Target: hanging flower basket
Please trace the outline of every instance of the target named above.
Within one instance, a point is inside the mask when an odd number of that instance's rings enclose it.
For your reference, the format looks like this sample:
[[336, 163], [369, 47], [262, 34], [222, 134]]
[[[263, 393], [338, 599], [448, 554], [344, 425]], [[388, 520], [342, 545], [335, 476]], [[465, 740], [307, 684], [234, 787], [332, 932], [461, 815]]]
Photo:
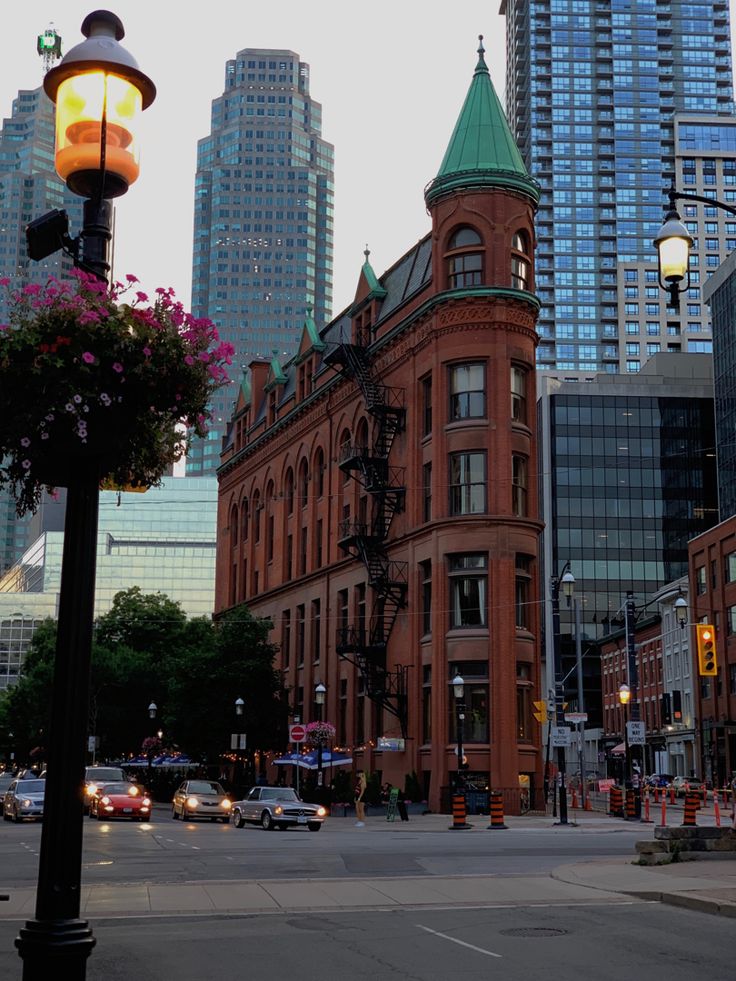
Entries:
[[211, 395], [228, 380], [225, 366], [231, 362], [232, 346], [221, 342], [211, 321], [187, 314], [171, 289], [158, 289], [152, 305], [145, 294], [135, 290], [136, 276], [111, 287], [76, 269], [69, 281], [50, 280], [44, 288], [33, 283], [14, 290], [7, 279], [0, 279], [0, 285], [10, 288], [10, 324], [0, 326], [0, 486], [9, 485], [19, 515], [37, 510], [43, 488], [68, 487], [83, 476], [134, 487], [157, 486], [170, 466], [185, 454], [191, 436], [206, 436]]
[[323, 745], [333, 740], [336, 734], [336, 729], [330, 722], [311, 722], [306, 725], [306, 738], [309, 744], [316, 746], [322, 743]]

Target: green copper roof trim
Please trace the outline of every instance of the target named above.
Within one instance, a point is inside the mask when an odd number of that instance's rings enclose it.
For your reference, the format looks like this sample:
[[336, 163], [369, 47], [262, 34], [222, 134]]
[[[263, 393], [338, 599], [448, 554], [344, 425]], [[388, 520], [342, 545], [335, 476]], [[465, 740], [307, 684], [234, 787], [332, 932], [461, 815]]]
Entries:
[[246, 404], [249, 404], [251, 399], [251, 387], [250, 380], [247, 374], [244, 371], [240, 385], [240, 389]]
[[312, 315], [312, 307], [307, 307], [307, 315], [304, 323], [304, 327], [309, 335], [313, 350], [322, 351], [326, 348], [326, 344], [321, 338], [317, 327]]
[[372, 268], [369, 259], [370, 252], [367, 246], [364, 252], [365, 257], [365, 261], [362, 267], [362, 272], [369, 286], [369, 298], [384, 298], [387, 294], [386, 288], [382, 287]]
[[[481, 34], [478, 51], [479, 59], [463, 106], [438, 173], [425, 191], [426, 204], [451, 191], [466, 187], [489, 187], [496, 186], [518, 190], [538, 202], [540, 194], [538, 183], [529, 176], [494, 88], [485, 60]], [[486, 172], [485, 179], [479, 180], [480, 172]]]
[[271, 377], [264, 387], [264, 390], [268, 391], [277, 385], [282, 385], [286, 383], [287, 379], [278, 360], [277, 353], [275, 350], [270, 363], [270, 369]]

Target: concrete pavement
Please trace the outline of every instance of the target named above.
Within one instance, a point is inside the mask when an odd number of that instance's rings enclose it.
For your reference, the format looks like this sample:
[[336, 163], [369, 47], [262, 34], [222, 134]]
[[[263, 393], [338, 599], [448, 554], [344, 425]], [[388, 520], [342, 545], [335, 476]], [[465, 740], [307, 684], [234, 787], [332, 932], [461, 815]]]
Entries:
[[[255, 879], [240, 881], [195, 881], [166, 884], [144, 882], [82, 886], [81, 912], [84, 917], [246, 914], [347, 909], [385, 909], [405, 907], [512, 906], [627, 903], [633, 900], [664, 902], [726, 916], [736, 917], [736, 855], [655, 866], [638, 866], [633, 849], [631, 857], [592, 860], [560, 865], [547, 874], [515, 875], [411, 876], [383, 878]], [[433, 814], [412, 816], [408, 823], [388, 822], [380, 817], [369, 818], [365, 828], [356, 828], [352, 819], [331, 818], [322, 833], [335, 834], [337, 849], [342, 835], [422, 833], [450, 833], [469, 837], [506, 834], [503, 829], [489, 830], [489, 817], [472, 815], [470, 829], [449, 831], [452, 817]], [[570, 814], [571, 825], [560, 826], [549, 816], [506, 817], [506, 825], [517, 830], [566, 836], [631, 830], [631, 824], [593, 812]], [[34, 916], [35, 888], [11, 889], [0, 884], [11, 899], [0, 904], [0, 919], [23, 920]], [[711, 824], [714, 820], [706, 813], [699, 816], [698, 824]], [[642, 838], [651, 838], [651, 825], [642, 825]]]

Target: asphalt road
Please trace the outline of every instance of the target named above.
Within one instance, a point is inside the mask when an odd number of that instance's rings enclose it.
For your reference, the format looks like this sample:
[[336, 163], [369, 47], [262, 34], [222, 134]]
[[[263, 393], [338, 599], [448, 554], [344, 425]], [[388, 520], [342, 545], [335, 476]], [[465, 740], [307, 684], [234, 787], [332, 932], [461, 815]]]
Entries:
[[[160, 810], [151, 823], [84, 821], [83, 881], [87, 883], [144, 881], [176, 883], [201, 878], [224, 880], [262, 878], [276, 879], [371, 876], [506, 874], [511, 875], [547, 871], [567, 861], [606, 856], [634, 855], [634, 842], [652, 834], [650, 830], [622, 825], [618, 830], [577, 833], [571, 828], [567, 834], [553, 828], [515, 829], [480, 835], [452, 834], [445, 830], [415, 832], [396, 824], [389, 833], [372, 833], [370, 829], [355, 829], [351, 820], [331, 818], [319, 834], [296, 828], [281, 832], [266, 832], [254, 825], [240, 829], [219, 823], [172, 821], [167, 811]], [[32, 885], [36, 883], [41, 826], [35, 823], [11, 824], [0, 825], [0, 883], [1, 887]]]

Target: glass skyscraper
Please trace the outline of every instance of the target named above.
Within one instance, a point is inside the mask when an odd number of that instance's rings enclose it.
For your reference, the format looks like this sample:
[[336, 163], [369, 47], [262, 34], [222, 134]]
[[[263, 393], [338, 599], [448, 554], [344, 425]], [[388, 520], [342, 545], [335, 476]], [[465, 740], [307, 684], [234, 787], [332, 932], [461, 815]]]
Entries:
[[196, 316], [207, 316], [216, 323], [222, 339], [234, 344], [236, 351], [231, 372], [231, 384], [219, 392], [214, 403], [215, 419], [209, 440], [197, 441], [187, 459], [187, 474], [213, 473], [218, 464], [221, 440], [236, 398], [243, 368], [255, 359], [269, 360], [293, 353], [309, 310], [317, 326], [325, 325], [331, 317], [333, 236], [333, 147], [321, 138], [321, 107], [309, 94], [309, 68], [294, 51], [246, 48], [226, 64], [224, 93], [212, 102], [211, 134], [199, 141], [196, 173], [192, 289], [192, 309]]
[[[53, 209], [66, 210], [69, 216], [70, 234], [74, 236], [82, 225], [82, 199], [70, 192], [56, 174], [54, 167], [54, 106], [40, 87], [32, 90], [21, 90], [13, 101], [11, 117], [4, 119], [0, 131], [0, 277], [7, 277], [14, 286], [35, 282], [44, 284], [51, 275], [62, 276], [72, 268], [72, 260], [59, 251], [39, 262], [30, 261], [26, 253], [25, 227], [34, 219]], [[19, 558], [27, 544], [28, 520], [17, 518], [13, 501], [5, 488], [0, 488], [0, 574]], [[0, 323], [8, 323], [8, 292], [0, 287]]]
[[[635, 371], [656, 350], [687, 350], [691, 329], [697, 343], [710, 336], [707, 309], [691, 316], [684, 303], [680, 316], [667, 309], [656, 279], [656, 259], [651, 242], [663, 220], [664, 192], [679, 169], [674, 114], [724, 116], [734, 114], [728, 0], [503, 0], [500, 11], [507, 16], [507, 114], [530, 173], [543, 187], [538, 215], [537, 292], [543, 304], [539, 320], [538, 367], [571, 377], [590, 376], [598, 371]], [[639, 295], [626, 295], [636, 286], [633, 277], [624, 284], [624, 267], [637, 270]], [[724, 222], [698, 208], [693, 215], [699, 221]], [[624, 325], [639, 320], [638, 337], [627, 336]], [[695, 162], [701, 148], [695, 145], [686, 156]], [[692, 288], [699, 292], [699, 275], [708, 273], [697, 269]], [[719, 227], [720, 248], [727, 229]]]

